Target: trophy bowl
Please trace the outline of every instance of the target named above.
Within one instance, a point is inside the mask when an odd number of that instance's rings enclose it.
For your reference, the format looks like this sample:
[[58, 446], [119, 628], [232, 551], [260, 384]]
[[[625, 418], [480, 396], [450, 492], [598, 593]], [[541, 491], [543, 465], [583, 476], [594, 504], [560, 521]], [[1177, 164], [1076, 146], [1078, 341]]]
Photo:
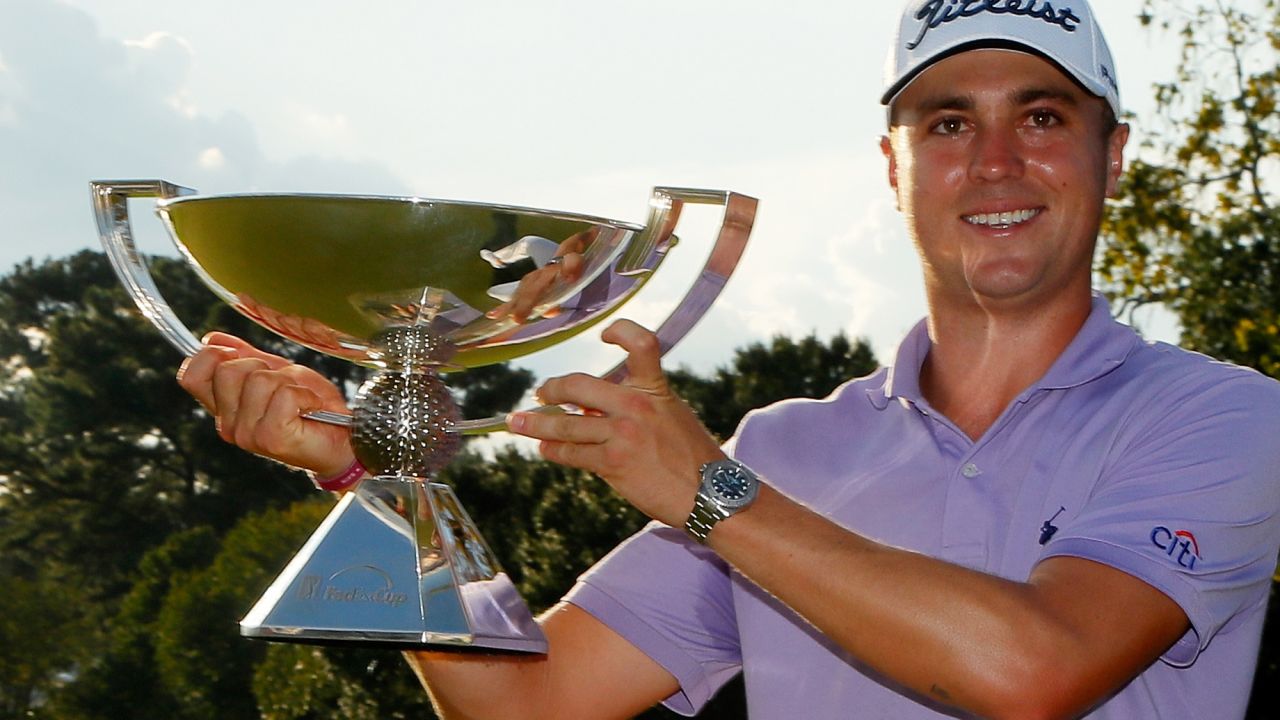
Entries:
[[[117, 274], [141, 311], [181, 353], [196, 354], [202, 345], [164, 302], [134, 244], [127, 200], [148, 197], [178, 250], [209, 289], [234, 309], [291, 342], [368, 367], [372, 376], [355, 394], [351, 415], [314, 411], [307, 419], [350, 426], [355, 455], [373, 476], [346, 494], [240, 623], [242, 636], [271, 640], [423, 648], [475, 648], [519, 652], [545, 652], [546, 641], [522, 599], [449, 486], [434, 479], [460, 448], [462, 436], [502, 430], [504, 417], [463, 419], [439, 373], [503, 362], [558, 344], [607, 318], [643, 286], [677, 244], [676, 227], [685, 203], [723, 205], [724, 217], [700, 275], [656, 332], [664, 354], [705, 314], [738, 262], [754, 222], [756, 200], [731, 192], [660, 187], [653, 190], [643, 224], [622, 222], [586, 215], [501, 205], [408, 197], [284, 194], [203, 195], [160, 179], [91, 182], [100, 238]], [[626, 376], [621, 363], [603, 376], [615, 382]]]

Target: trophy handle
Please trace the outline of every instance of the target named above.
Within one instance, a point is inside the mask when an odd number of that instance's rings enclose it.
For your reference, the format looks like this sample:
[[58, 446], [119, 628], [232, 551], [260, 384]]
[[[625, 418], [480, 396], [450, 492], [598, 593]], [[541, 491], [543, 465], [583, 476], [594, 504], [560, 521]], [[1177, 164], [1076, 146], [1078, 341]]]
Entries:
[[[128, 198], [172, 198], [195, 194], [195, 190], [160, 180], [91, 181], [92, 200], [101, 242], [116, 274], [142, 313], [180, 352], [189, 357], [200, 351], [204, 346], [177, 316], [158, 290], [146, 264], [135, 248], [127, 204]], [[305, 418], [348, 427], [352, 422], [350, 415], [325, 411], [305, 413]]]
[[[645, 262], [656, 248], [670, 242], [684, 203], [722, 205], [724, 213], [719, 233], [698, 278], [672, 312], [655, 331], [662, 356], [688, 333], [716, 299], [740, 260], [754, 223], [758, 202], [755, 198], [727, 191], [664, 187], [654, 188], [650, 204], [650, 213], [644, 234], [620, 257], [616, 271], [622, 274], [648, 272]], [[452, 426], [451, 431], [467, 434], [479, 434], [505, 429], [505, 415], [498, 415], [488, 418], [458, 421]], [[609, 382], [621, 382], [628, 375], [624, 361], [600, 376]], [[532, 412], [556, 412], [561, 409], [557, 406], [538, 406]]]

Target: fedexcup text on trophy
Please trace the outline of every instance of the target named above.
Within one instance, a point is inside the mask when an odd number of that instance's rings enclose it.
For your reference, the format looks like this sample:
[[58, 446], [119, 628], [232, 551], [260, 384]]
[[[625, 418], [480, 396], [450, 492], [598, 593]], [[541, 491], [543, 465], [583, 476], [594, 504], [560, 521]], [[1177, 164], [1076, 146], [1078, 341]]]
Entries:
[[397, 607], [407, 601], [407, 594], [388, 588], [369, 590], [356, 586], [344, 589], [330, 585], [321, 588], [321, 579], [317, 576], [305, 576], [299, 583], [298, 596], [305, 600], [322, 600], [331, 602], [384, 604]]

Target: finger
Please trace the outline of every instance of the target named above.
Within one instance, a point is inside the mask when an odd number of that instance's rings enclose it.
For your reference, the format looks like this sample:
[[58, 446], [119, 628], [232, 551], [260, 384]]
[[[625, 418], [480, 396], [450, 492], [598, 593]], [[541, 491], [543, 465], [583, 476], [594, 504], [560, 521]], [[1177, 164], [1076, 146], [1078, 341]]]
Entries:
[[534, 399], [542, 405], [574, 406], [574, 412], [586, 412], [588, 408], [597, 410], [601, 409], [599, 405], [589, 403], [612, 389], [616, 389], [617, 385], [584, 373], [572, 373], [564, 376], [548, 379], [534, 391]]
[[214, 400], [215, 416], [219, 435], [229, 442], [234, 442], [236, 425], [246, 378], [251, 372], [268, 368], [264, 361], [254, 358], [237, 358], [221, 363], [215, 370], [212, 380], [212, 392]]
[[544, 441], [539, 444], [539, 452], [547, 460], [559, 464], [582, 469], [598, 474], [605, 456], [604, 446], [599, 444], [577, 444], [552, 441]]
[[320, 402], [320, 407], [307, 407], [303, 412], [309, 412], [316, 409], [322, 409], [335, 412], [349, 412], [349, 407], [341, 390], [332, 382], [311, 368], [296, 364], [292, 364], [278, 371], [286, 376], [290, 383], [305, 387], [315, 393]]
[[[330, 428], [342, 430], [328, 425], [315, 425], [302, 418], [302, 414], [322, 408], [323, 400], [313, 390], [301, 385], [282, 383], [275, 386], [262, 408], [252, 441], [257, 452], [297, 465], [319, 470], [326, 475], [331, 467], [339, 471], [347, 465], [337, 466], [342, 460], [330, 460], [340, 447], [345, 455], [350, 453], [337, 438], [318, 438]], [[346, 432], [333, 433], [336, 437]]]
[[563, 260], [560, 266], [559, 275], [560, 279], [568, 283], [576, 282], [581, 276], [585, 265], [585, 261], [583, 255], [577, 252], [571, 252], [563, 255]]
[[[250, 370], [245, 373], [239, 396], [238, 404], [234, 411], [234, 422], [228, 429], [236, 445], [249, 451], [260, 453], [264, 451], [257, 437], [264, 426], [263, 420], [269, 404], [280, 387], [287, 382], [287, 377], [279, 371], [273, 371], [263, 366], [258, 369]], [[252, 358], [249, 362], [262, 362]]]
[[317, 320], [308, 318], [303, 320], [301, 332], [303, 339], [315, 347], [325, 349], [338, 348], [337, 336], [332, 329]]
[[[258, 394], [265, 402], [261, 405], [255, 400], [242, 405], [236, 425], [236, 444], [245, 449], [294, 466], [312, 470], [323, 476], [336, 474], [350, 466], [353, 455], [349, 429], [321, 423], [310, 422], [302, 417], [303, 413], [322, 408], [325, 404], [323, 396], [306, 386], [289, 383], [285, 374], [273, 371], [260, 371], [252, 374], [246, 383], [248, 395]], [[260, 393], [247, 387], [259, 381], [260, 376], [263, 383]]]
[[532, 412], [517, 412], [508, 416], [507, 421], [508, 428], [514, 433], [536, 439], [579, 444], [596, 444], [604, 442], [610, 438], [609, 421], [602, 417], [585, 415], [554, 415]]
[[582, 409], [583, 416], [599, 416], [602, 412], [605, 416], [624, 417], [647, 417], [656, 412], [654, 405], [655, 393], [646, 389], [620, 385], [582, 373], [573, 374], [548, 380], [537, 390], [536, 395], [540, 402], [551, 405], [571, 405]]
[[246, 341], [236, 336], [225, 333], [215, 331], [206, 335], [203, 341], [206, 345], [215, 345], [233, 349], [238, 357], [252, 357], [262, 360], [275, 370], [292, 364], [291, 360], [260, 350]]
[[503, 319], [511, 314], [512, 302], [508, 300], [493, 308], [485, 313], [485, 316], [490, 319], [497, 320]]
[[556, 267], [538, 269], [529, 274], [522, 280], [513, 296], [511, 314], [513, 318], [520, 322], [526, 321], [533, 309], [543, 298], [546, 290], [554, 280], [557, 274]]
[[622, 347], [627, 353], [626, 365], [629, 377], [629, 384], [652, 392], [666, 392], [666, 380], [660, 364], [661, 348], [658, 338], [654, 333], [630, 320], [619, 320], [610, 325], [602, 334], [602, 341]]
[[235, 349], [218, 345], [206, 345], [203, 349], [183, 361], [177, 372], [177, 379], [180, 386], [190, 394], [211, 414], [216, 414], [216, 403], [213, 395], [212, 380], [216, 370], [222, 363], [238, 358]]

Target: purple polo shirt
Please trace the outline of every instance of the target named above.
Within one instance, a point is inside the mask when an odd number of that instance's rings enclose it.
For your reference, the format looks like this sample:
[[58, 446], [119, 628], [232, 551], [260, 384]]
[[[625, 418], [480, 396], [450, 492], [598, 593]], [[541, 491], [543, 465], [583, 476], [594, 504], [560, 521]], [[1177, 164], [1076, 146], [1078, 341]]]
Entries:
[[[1243, 717], [1280, 537], [1280, 384], [1257, 373], [1162, 344], [1145, 344], [1131, 329], [1112, 320], [1105, 301], [1098, 299], [1079, 334], [1043, 378], [1016, 398], [984, 436], [974, 442], [924, 401], [918, 386], [919, 369], [931, 345], [923, 322], [901, 344], [894, 367], [848, 383], [823, 400], [790, 400], [748, 415], [728, 449], [777, 488], [860, 535], [1021, 582], [1044, 557], [1069, 555], [1105, 563], [1143, 580], [1175, 600], [1194, 627], [1163, 657], [1088, 717], [1109, 719]], [[653, 522], [584, 574], [567, 599], [606, 623], [672, 673], [682, 688], [664, 703], [681, 714], [694, 714], [734, 673], [743, 672], [752, 720], [950, 717], [874, 674], [708, 550], [687, 540], [683, 532]]]

